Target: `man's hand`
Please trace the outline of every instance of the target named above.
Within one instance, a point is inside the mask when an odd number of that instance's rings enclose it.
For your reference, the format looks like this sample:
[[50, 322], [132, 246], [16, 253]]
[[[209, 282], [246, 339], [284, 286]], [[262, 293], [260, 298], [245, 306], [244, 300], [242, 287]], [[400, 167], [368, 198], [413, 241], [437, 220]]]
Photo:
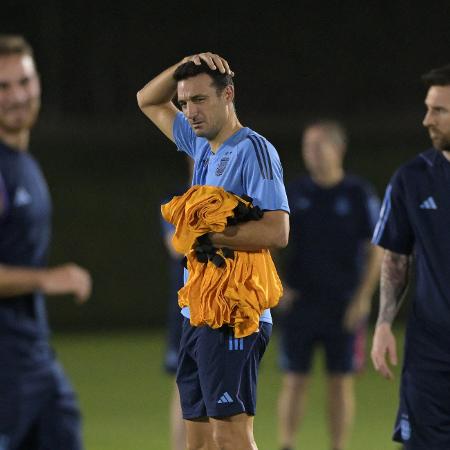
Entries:
[[286, 313], [290, 311], [292, 307], [294, 302], [300, 297], [300, 293], [298, 291], [287, 286], [283, 286], [283, 295], [280, 299], [279, 303], [277, 307], [277, 310], [282, 313]]
[[350, 302], [345, 313], [343, 321], [343, 325], [345, 330], [351, 333], [353, 333], [357, 330], [358, 326], [368, 318], [370, 311], [370, 304], [371, 306], [370, 298], [359, 296], [355, 296]]
[[45, 294], [54, 295], [73, 294], [79, 304], [87, 301], [91, 293], [92, 283], [90, 275], [86, 270], [77, 265], [72, 263], [69, 263], [45, 270], [42, 274], [41, 281], [41, 289]]
[[228, 63], [225, 59], [218, 55], [210, 52], [205, 52], [203, 53], [197, 54], [186, 57], [181, 62], [184, 63], [192, 61], [197, 65], [201, 65], [202, 60], [208, 65], [211, 70], [215, 70], [217, 69], [222, 73], [226, 73], [234, 77], [234, 72], [230, 68]]
[[394, 366], [396, 366], [398, 361], [397, 357], [396, 342], [395, 338], [392, 332], [390, 324], [386, 323], [382, 323], [376, 326], [372, 345], [371, 356], [374, 367], [381, 375], [387, 379], [393, 379], [394, 376], [386, 360], [386, 353], [388, 354], [389, 362]]

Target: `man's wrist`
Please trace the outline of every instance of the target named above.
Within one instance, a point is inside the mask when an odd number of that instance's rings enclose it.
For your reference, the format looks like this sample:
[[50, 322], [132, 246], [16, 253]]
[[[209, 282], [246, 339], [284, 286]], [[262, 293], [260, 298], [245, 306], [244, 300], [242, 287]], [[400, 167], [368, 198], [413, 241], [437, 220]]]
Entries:
[[391, 330], [392, 326], [392, 321], [388, 321], [387, 319], [381, 319], [379, 318], [376, 323], [376, 328], [380, 328], [387, 329]]

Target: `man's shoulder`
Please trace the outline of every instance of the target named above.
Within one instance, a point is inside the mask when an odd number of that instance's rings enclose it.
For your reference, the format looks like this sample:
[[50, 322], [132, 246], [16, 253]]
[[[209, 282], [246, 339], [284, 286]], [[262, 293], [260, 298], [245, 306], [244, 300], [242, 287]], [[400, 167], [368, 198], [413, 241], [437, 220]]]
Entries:
[[267, 138], [250, 128], [246, 127], [241, 139], [240, 143], [243, 147], [247, 147], [260, 149], [264, 150], [267, 149], [267, 151], [276, 153], [276, 150], [274, 146]]
[[432, 148], [418, 154], [404, 163], [398, 168], [397, 172], [405, 175], [414, 174], [428, 169], [434, 167], [439, 157], [439, 151], [433, 148]]
[[375, 194], [375, 190], [373, 186], [370, 181], [359, 175], [353, 174], [346, 174], [345, 176], [343, 185], [345, 189], [349, 190], [351, 192], [361, 192], [370, 195]]

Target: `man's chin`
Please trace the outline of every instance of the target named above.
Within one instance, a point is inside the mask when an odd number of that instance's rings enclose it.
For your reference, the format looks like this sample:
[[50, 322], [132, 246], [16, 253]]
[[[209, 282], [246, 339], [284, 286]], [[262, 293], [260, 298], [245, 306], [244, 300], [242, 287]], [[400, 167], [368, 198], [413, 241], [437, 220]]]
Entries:
[[13, 134], [22, 132], [31, 129], [37, 120], [37, 116], [35, 117], [27, 117], [29, 118], [13, 121], [0, 121], [0, 128], [9, 133]]
[[204, 138], [208, 140], [210, 140], [212, 135], [204, 130], [194, 130], [195, 135], [198, 137]]
[[444, 141], [440, 139], [432, 139], [432, 141], [434, 148], [440, 151], [450, 151], [450, 142], [448, 141]]

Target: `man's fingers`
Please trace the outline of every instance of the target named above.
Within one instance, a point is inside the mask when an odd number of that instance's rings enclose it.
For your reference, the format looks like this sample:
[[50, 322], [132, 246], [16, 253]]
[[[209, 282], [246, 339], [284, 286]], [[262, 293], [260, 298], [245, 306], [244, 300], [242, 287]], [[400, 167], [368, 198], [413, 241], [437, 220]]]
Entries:
[[223, 63], [223, 58], [217, 55], [212, 55], [212, 58], [216, 67], [220, 72], [221, 73], [226, 73], [226, 69], [224, 64]]
[[213, 55], [209, 53], [201, 53], [199, 56], [202, 60], [206, 62], [210, 69], [215, 70], [217, 69], [216, 65], [212, 57]]
[[377, 371], [385, 378], [389, 379], [392, 375], [388, 367], [384, 358], [385, 357], [381, 358], [375, 358], [374, 361], [374, 366]]
[[384, 378], [388, 379], [392, 379], [395, 377], [394, 376], [387, 363], [384, 351], [381, 355], [380, 353], [376, 351], [372, 351], [371, 355], [373, 364], [376, 371], [380, 373]]
[[76, 285], [75, 296], [78, 304], [85, 303], [89, 298], [91, 294], [92, 288], [92, 280], [90, 274], [85, 270], [80, 268], [78, 275], [78, 280], [76, 280]]
[[234, 72], [231, 70], [229, 65], [227, 61], [223, 58], [221, 58], [221, 61], [223, 65], [226, 72], [232, 76], [234, 76]]
[[218, 55], [208, 52], [192, 55], [189, 60], [193, 61], [196, 65], [201, 65], [202, 61], [206, 63], [210, 69], [214, 70], [218, 70], [222, 73], [227, 73], [234, 77], [234, 72], [230, 68], [228, 62], [223, 58]]
[[390, 363], [395, 366], [396, 366], [398, 361], [396, 348], [395, 344], [392, 344], [388, 349]]

